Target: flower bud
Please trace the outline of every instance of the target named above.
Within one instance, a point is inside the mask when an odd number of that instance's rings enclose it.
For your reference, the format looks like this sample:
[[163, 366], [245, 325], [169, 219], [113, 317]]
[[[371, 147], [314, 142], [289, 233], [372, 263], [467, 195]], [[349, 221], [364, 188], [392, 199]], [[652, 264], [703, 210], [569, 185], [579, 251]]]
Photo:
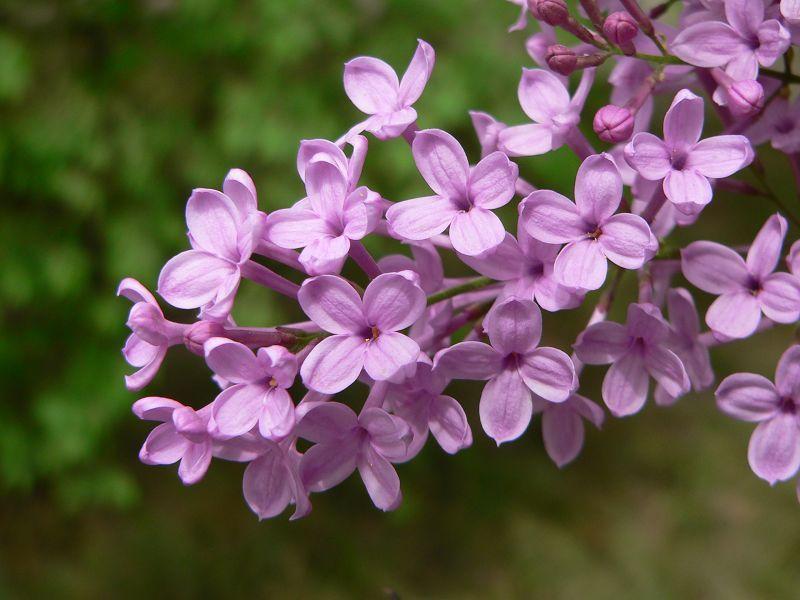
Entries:
[[764, 94], [763, 87], [755, 80], [744, 80], [733, 82], [727, 90], [728, 107], [735, 116], [750, 116], [756, 113], [762, 109], [764, 104]]
[[565, 0], [528, 0], [528, 5], [530, 10], [534, 17], [551, 26], [559, 26], [567, 22], [569, 18], [569, 11]]
[[555, 72], [566, 76], [572, 73], [577, 68], [577, 55], [573, 50], [563, 45], [557, 44], [551, 46], [547, 49], [546, 60], [549, 68]]
[[211, 321], [203, 320], [195, 323], [188, 327], [184, 335], [184, 344], [189, 351], [197, 355], [204, 356], [204, 345], [207, 340], [213, 337], [225, 337], [225, 329], [221, 324]]
[[606, 105], [596, 112], [593, 122], [593, 129], [601, 140], [611, 143], [617, 143], [625, 141], [629, 139], [633, 131], [634, 125], [634, 114], [627, 108], [614, 105]]
[[639, 29], [635, 20], [627, 12], [620, 11], [609, 14], [603, 24], [603, 33], [610, 42], [618, 46], [622, 49], [627, 46], [630, 46], [633, 39], [637, 36]]

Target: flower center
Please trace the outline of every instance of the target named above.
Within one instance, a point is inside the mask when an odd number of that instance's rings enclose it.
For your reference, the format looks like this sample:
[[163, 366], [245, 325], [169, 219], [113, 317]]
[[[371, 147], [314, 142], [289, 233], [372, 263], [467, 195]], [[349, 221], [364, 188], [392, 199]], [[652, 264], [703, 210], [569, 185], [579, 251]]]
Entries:
[[274, 388], [278, 387], [278, 383], [275, 377], [271, 377], [268, 382], [269, 387]]
[[365, 341], [369, 342], [378, 338], [380, 334], [379, 330], [376, 326], [372, 326], [368, 334], [371, 337], [365, 337]]
[[795, 402], [793, 398], [789, 397], [781, 397], [779, 405], [779, 410], [784, 413], [795, 414], [797, 407]]

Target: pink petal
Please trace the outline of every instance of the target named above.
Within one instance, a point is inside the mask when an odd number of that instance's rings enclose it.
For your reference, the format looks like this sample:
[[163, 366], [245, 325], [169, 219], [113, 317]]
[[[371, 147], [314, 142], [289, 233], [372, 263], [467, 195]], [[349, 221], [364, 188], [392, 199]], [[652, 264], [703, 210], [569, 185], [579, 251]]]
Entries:
[[756, 330], [761, 318], [761, 310], [758, 299], [747, 291], [738, 291], [724, 294], [718, 297], [711, 305], [706, 314], [706, 322], [711, 329], [728, 337], [740, 339], [748, 337]]
[[575, 204], [560, 194], [547, 190], [536, 190], [523, 200], [521, 207], [520, 219], [526, 231], [534, 238], [545, 243], [558, 244], [570, 242], [582, 238], [589, 230], [589, 226], [580, 215]]
[[411, 365], [415, 363], [420, 352], [419, 344], [407, 336], [396, 332], [381, 332], [378, 337], [367, 343], [364, 358], [364, 369], [371, 378], [377, 381], [382, 381], [390, 379], [397, 375]]
[[570, 407], [581, 416], [590, 422], [598, 428], [602, 426], [605, 416], [603, 409], [594, 402], [578, 394], [572, 394], [564, 405]]
[[300, 248], [308, 245], [322, 236], [330, 236], [334, 234], [333, 228], [315, 212], [309, 209], [295, 208], [277, 210], [269, 214], [265, 231], [265, 235], [269, 241], [283, 248]]
[[194, 443], [189, 444], [180, 461], [178, 472], [179, 477], [184, 485], [192, 485], [200, 481], [206, 473], [210, 465], [212, 457], [211, 446], [210, 442]]
[[530, 392], [515, 369], [506, 369], [488, 381], [483, 390], [480, 401], [479, 408], [480, 420], [485, 432], [499, 444], [513, 440], [522, 435], [529, 425], [532, 414], [532, 405]]
[[543, 347], [534, 350], [523, 357], [519, 365], [519, 372], [528, 388], [537, 395], [546, 400], [557, 403], [565, 401], [577, 384], [577, 378], [573, 363], [567, 354], [555, 348]]
[[631, 351], [612, 364], [605, 375], [602, 386], [602, 396], [605, 403], [613, 415], [619, 417], [629, 416], [640, 411], [646, 401], [649, 381], [642, 354], [635, 351]]
[[267, 439], [278, 441], [288, 436], [293, 430], [295, 423], [295, 407], [287, 391], [281, 388], [271, 388], [264, 399], [264, 405], [258, 421], [260, 435]]
[[699, 211], [712, 200], [712, 189], [706, 177], [695, 171], [691, 170], [676, 171], [672, 170], [666, 175], [663, 185], [664, 195], [681, 211], [689, 214]]
[[748, 460], [751, 468], [756, 475], [773, 485], [778, 481], [785, 481], [794, 476], [800, 466], [800, 439], [796, 417], [793, 413], [779, 413], [766, 421], [759, 424], [751, 436], [748, 448]]
[[399, 97], [400, 103], [404, 106], [410, 106], [420, 97], [425, 87], [430, 76], [435, 63], [435, 51], [428, 43], [422, 40], [418, 40], [418, 45], [414, 54], [399, 84]]
[[322, 443], [314, 445], [303, 454], [300, 464], [300, 474], [303, 483], [309, 491], [314, 492], [324, 491], [339, 484], [352, 474], [356, 467], [356, 462], [358, 451], [358, 439], [352, 435], [340, 440], [329, 443]]
[[152, 430], [146, 439], [139, 453], [139, 458], [143, 463], [153, 465], [163, 465], [172, 464], [180, 460], [190, 443], [187, 439], [177, 433], [172, 423], [163, 423]]
[[614, 263], [621, 267], [628, 269], [639, 269], [646, 260], [646, 252], [649, 246], [651, 233], [648, 225], [641, 217], [628, 213], [613, 216], [602, 224], [602, 233], [597, 240], [605, 256]]
[[241, 343], [219, 337], [208, 339], [204, 346], [206, 362], [215, 373], [232, 383], [248, 383], [263, 379], [266, 375], [264, 368], [260, 365], [252, 351], [246, 346]]
[[354, 428], [358, 427], [358, 418], [351, 408], [344, 404], [336, 402], [323, 402], [313, 408], [302, 417], [298, 424], [296, 432], [298, 436], [315, 443], [328, 443], [341, 439], [349, 434]]
[[800, 281], [792, 275], [785, 273], [774, 273], [766, 278], [762, 284], [762, 288], [758, 295], [758, 299], [761, 305], [761, 309], [766, 316], [774, 321], [781, 323], [793, 323], [800, 319]]
[[173, 411], [184, 406], [179, 403], [171, 399], [162, 397], [146, 397], [136, 401], [132, 407], [132, 411], [139, 419], [160, 421], [164, 422], [171, 421]]
[[477, 380], [489, 379], [498, 373], [502, 365], [502, 355], [492, 347], [481, 342], [471, 341], [458, 343], [437, 353], [434, 359], [434, 370], [439, 371], [449, 378]]
[[686, 160], [685, 169], [694, 170], [704, 176], [714, 178], [723, 178], [731, 175], [748, 165], [752, 161], [753, 153], [750, 142], [746, 137], [739, 135], [721, 135], [701, 140], [690, 149]]
[[336, 237], [326, 236], [318, 237], [303, 249], [298, 258], [305, 271], [310, 275], [327, 275], [338, 274], [341, 270], [350, 248], [350, 240], [342, 234]]
[[623, 183], [619, 172], [615, 164], [608, 154], [600, 154], [591, 156], [584, 160], [577, 172], [575, 183], [575, 201], [579, 212], [583, 219], [592, 224], [599, 224], [611, 217], [618, 208], [622, 195]]
[[148, 342], [143, 339], [133, 332], [127, 339], [122, 351], [126, 361], [130, 365], [134, 367], [143, 367], [149, 364], [161, 353], [165, 350], [162, 344], [155, 345]]
[[132, 278], [124, 278], [120, 283], [117, 290], [117, 295], [122, 296], [134, 303], [145, 302], [145, 303], [157, 306], [158, 304], [155, 298], [149, 290], [136, 280]]
[[344, 203], [348, 190], [348, 183], [344, 174], [335, 164], [320, 160], [310, 163], [306, 170], [305, 179], [306, 188], [310, 205], [315, 212], [326, 220], [331, 221], [341, 215], [344, 209]]
[[729, 24], [717, 21], [707, 21], [690, 26], [679, 33], [672, 42], [669, 47], [673, 54], [693, 65], [701, 67], [716, 67], [723, 66], [738, 54], [750, 51], [740, 36]]
[[698, 141], [702, 132], [704, 117], [704, 100], [687, 89], [682, 89], [675, 96], [665, 116], [664, 123], [664, 140], [667, 146], [682, 150]]
[[160, 367], [166, 355], [167, 347], [160, 347], [150, 361], [133, 374], [125, 376], [125, 384], [127, 389], [133, 391], [140, 390], [151, 382], [157, 374]]
[[698, 241], [690, 244], [681, 251], [681, 266], [683, 274], [691, 283], [702, 290], [712, 294], [720, 294], [737, 291], [747, 287], [750, 282], [750, 277], [743, 259], [732, 249], [717, 243], [705, 241]]
[[290, 483], [290, 475], [282, 451], [275, 445], [271, 450], [262, 455], [248, 465], [243, 477], [243, 491], [246, 502], [253, 512], [261, 519], [272, 518], [282, 513], [292, 500], [292, 489]]
[[242, 221], [257, 210], [257, 194], [254, 182], [248, 173], [241, 169], [235, 168], [228, 172], [223, 183], [223, 193], [228, 196], [237, 208]]
[[684, 366], [679, 357], [672, 351], [661, 346], [648, 346], [645, 352], [645, 366], [648, 372], [664, 389], [669, 395], [676, 398], [688, 392], [690, 388], [690, 382]]
[[764, 224], [756, 236], [747, 253], [746, 264], [749, 271], [753, 276], [759, 279], [764, 278], [775, 270], [781, 255], [781, 251], [787, 228], [787, 220], [779, 214], [774, 214]]
[[511, 234], [506, 233], [504, 240], [497, 246], [481, 254], [474, 256], [459, 254], [459, 259], [480, 274], [498, 281], [505, 281], [520, 278], [523, 274], [525, 258], [515, 238]]
[[304, 312], [319, 326], [326, 331], [336, 334], [363, 334], [368, 328], [363, 312], [363, 306], [362, 301], [355, 289], [342, 278], [332, 275], [321, 275], [305, 281], [298, 293], [298, 301]]
[[532, 156], [545, 154], [554, 148], [552, 126], [548, 124], [526, 124], [502, 129], [498, 134], [497, 147], [509, 156]]
[[478, 207], [474, 207], [465, 212], [460, 212], [455, 215], [450, 225], [450, 239], [456, 251], [466, 255], [475, 256], [497, 247], [503, 240], [506, 232], [501, 220], [491, 211]]
[[394, 204], [387, 209], [386, 217], [393, 232], [403, 238], [414, 240], [424, 240], [441, 233], [446, 229], [460, 209], [455, 203], [446, 197], [436, 196], [430, 196], [399, 202]]
[[673, 288], [668, 291], [667, 302], [670, 322], [677, 332], [692, 339], [696, 338], [700, 331], [700, 324], [698, 315], [693, 298], [689, 292], [683, 288]]
[[582, 361], [588, 364], [608, 364], [616, 361], [628, 351], [631, 342], [626, 328], [621, 324], [609, 321], [603, 321], [591, 325], [579, 335], [574, 346], [577, 357]]
[[187, 309], [199, 307], [213, 300], [227, 279], [237, 271], [236, 266], [230, 262], [226, 260], [202, 251], [190, 250], [181, 253], [169, 260], [162, 269], [158, 282], [158, 292], [164, 299], [175, 307]]
[[395, 71], [383, 61], [370, 57], [358, 57], [346, 63], [344, 70], [344, 86], [346, 94], [357, 108], [367, 114], [388, 113], [395, 109], [399, 94], [399, 83]]
[[776, 388], [781, 395], [785, 397], [795, 397], [799, 395], [800, 389], [800, 346], [793, 345], [783, 353], [779, 361], [776, 369], [775, 378]]
[[235, 204], [225, 195], [215, 190], [207, 189], [195, 189], [187, 202], [186, 211], [186, 221], [195, 249], [202, 250], [222, 258], [226, 258], [235, 262], [239, 261], [238, 242], [239, 213]]
[[514, 298], [510, 298], [494, 305], [484, 319], [484, 328], [488, 334], [492, 346], [502, 354], [507, 355], [512, 353], [525, 354], [537, 346], [541, 337], [542, 329], [542, 320], [540, 308], [531, 301], [526, 301]]
[[719, 409], [730, 416], [743, 421], [754, 422], [760, 422], [773, 417], [779, 409], [780, 403], [780, 397], [773, 383], [763, 376], [749, 373], [736, 373], [725, 378], [718, 387], [715, 393]]
[[570, 288], [579, 288], [585, 290], [594, 290], [600, 288], [606, 279], [607, 271], [607, 260], [598, 241], [591, 239], [583, 239], [568, 244], [563, 248], [555, 262], [554, 269], [555, 276], [559, 283]]
[[218, 395], [214, 402], [213, 409], [213, 417], [220, 433], [227, 436], [239, 436], [249, 431], [257, 424], [262, 408], [267, 390], [266, 386], [253, 384], [238, 384], [227, 388]]
[[419, 286], [402, 275], [395, 273], [385, 273], [375, 278], [368, 286], [364, 294], [363, 300], [364, 312], [368, 324], [377, 328], [382, 332], [397, 331], [407, 328], [421, 317], [426, 305], [426, 295]]
[[469, 198], [474, 205], [486, 209], [495, 209], [505, 205], [513, 198], [515, 191], [515, 184], [518, 174], [518, 166], [509, 160], [506, 155], [501, 152], [493, 152], [481, 160], [470, 173], [468, 187]]
[[763, 2], [752, 2], [749, 0], [726, 0], [724, 8], [725, 14], [727, 20], [733, 28], [742, 34], [750, 34], [756, 31], [764, 19], [764, 6]]
[[451, 134], [439, 129], [428, 129], [417, 132], [412, 143], [412, 151], [418, 170], [431, 188], [437, 195], [447, 197], [454, 200], [466, 198], [469, 169], [468, 161], [463, 149], [457, 140]]
[[541, 69], [524, 69], [518, 90], [518, 98], [523, 111], [534, 121], [538, 123], [551, 123], [557, 117], [566, 111], [570, 102], [570, 95], [559, 78], [551, 72]]
[[[309, 140], [302, 140], [299, 147], [297, 158], [297, 169], [301, 179], [305, 182], [307, 168], [314, 161], [325, 161], [334, 165], [343, 173], [348, 173], [348, 160], [341, 148], [329, 140], [321, 139], [311, 139]], [[358, 136], [354, 139], [359, 139], [364, 140], [363, 136]]]
[[659, 180], [665, 177], [671, 170], [671, 156], [670, 151], [663, 141], [652, 134], [645, 132], [640, 132], [635, 135], [625, 148], [624, 153], [626, 162], [644, 178], [650, 180]]
[[582, 448], [584, 437], [584, 426], [580, 417], [571, 407], [561, 404], [547, 407], [542, 416], [542, 430], [545, 449], [550, 457], [560, 469], [576, 458]]
[[324, 339], [312, 349], [301, 368], [301, 377], [305, 385], [315, 391], [325, 394], [335, 394], [345, 389], [355, 381], [364, 366], [367, 343], [364, 338], [358, 335], [335, 335]]
[[429, 419], [428, 423], [431, 432], [436, 440], [445, 452], [453, 454], [464, 448], [469, 447], [472, 443], [472, 433], [465, 413], [461, 405], [454, 398], [447, 396], [439, 396], [431, 401], [429, 412]]
[[399, 477], [391, 463], [368, 444], [363, 444], [358, 456], [357, 465], [360, 475], [370, 497], [376, 507], [384, 511], [396, 510], [402, 500]]

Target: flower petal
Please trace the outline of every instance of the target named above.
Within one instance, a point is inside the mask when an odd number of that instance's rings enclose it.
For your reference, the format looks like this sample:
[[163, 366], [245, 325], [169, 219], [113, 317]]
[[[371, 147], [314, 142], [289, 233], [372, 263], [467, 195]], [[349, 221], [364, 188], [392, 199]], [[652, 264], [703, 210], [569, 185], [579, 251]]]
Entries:
[[412, 143], [412, 151], [418, 170], [431, 188], [436, 194], [456, 200], [466, 198], [469, 169], [468, 161], [463, 149], [457, 140], [451, 134], [439, 129], [428, 129], [417, 132]]
[[682, 89], [675, 96], [665, 116], [664, 123], [664, 140], [667, 146], [678, 149], [684, 149], [698, 141], [702, 132], [704, 117], [704, 100], [687, 89]]
[[399, 97], [400, 103], [404, 106], [410, 106], [420, 97], [425, 87], [430, 76], [435, 63], [435, 51], [428, 43], [420, 39], [414, 54], [399, 84]]
[[354, 428], [358, 427], [358, 420], [356, 415], [350, 407], [338, 402], [323, 402], [314, 407], [303, 416], [297, 425], [296, 434], [304, 439], [316, 443], [329, 443], [346, 437]]
[[345, 63], [344, 74], [344, 86], [346, 94], [357, 108], [367, 114], [388, 113], [394, 111], [399, 92], [399, 83], [395, 71], [383, 61], [372, 57], [358, 57]]
[[194, 248], [205, 251], [217, 256], [238, 262], [239, 254], [237, 245], [238, 239], [239, 213], [234, 203], [224, 194], [215, 190], [207, 189], [195, 189], [187, 202], [186, 211], [186, 221]]
[[651, 231], [645, 220], [638, 216], [628, 213], [624, 213], [613, 216], [602, 224], [602, 233], [597, 240], [605, 256], [614, 263], [621, 267], [628, 269], [639, 269], [645, 261], [650, 241]]
[[780, 401], [780, 396], [774, 384], [763, 376], [749, 373], [736, 373], [725, 378], [718, 387], [715, 393], [717, 405], [721, 411], [736, 419], [751, 422], [759, 422], [773, 417], [779, 409]]
[[307, 246], [322, 236], [330, 236], [334, 234], [333, 228], [315, 212], [309, 209], [295, 207], [275, 211], [269, 214], [265, 230], [265, 237], [274, 244], [283, 248], [299, 248]]
[[441, 233], [446, 229], [460, 209], [455, 203], [446, 197], [436, 196], [428, 196], [399, 202], [390, 206], [386, 213], [386, 217], [393, 232], [403, 238], [411, 240], [424, 240]]
[[442, 372], [447, 378], [477, 380], [484, 380], [494, 376], [499, 372], [502, 364], [502, 355], [492, 347], [481, 342], [467, 341], [455, 344], [438, 352], [434, 359], [434, 370]]
[[187, 447], [181, 459], [178, 470], [179, 477], [184, 485], [192, 485], [200, 481], [206, 473], [210, 465], [212, 457], [211, 444], [207, 441], [202, 443], [190, 443]]
[[258, 422], [260, 435], [267, 439], [278, 441], [288, 436], [292, 431], [295, 425], [295, 407], [287, 391], [282, 388], [271, 388], [264, 399], [264, 404]]
[[355, 469], [358, 452], [358, 439], [353, 436], [349, 436], [344, 439], [329, 443], [323, 443], [315, 444], [304, 453], [300, 462], [300, 474], [302, 482], [310, 492], [319, 492], [327, 490], [339, 484], [352, 474]]
[[232, 383], [248, 383], [263, 379], [266, 375], [264, 368], [260, 365], [252, 351], [246, 345], [224, 338], [216, 337], [208, 340], [204, 346], [205, 359], [210, 368], [218, 375]]
[[645, 351], [645, 366], [648, 372], [672, 398], [676, 398], [688, 392], [690, 388], [690, 382], [684, 366], [679, 357], [672, 351], [661, 346], [649, 345]]
[[647, 397], [649, 378], [644, 363], [643, 355], [636, 351], [631, 351], [612, 364], [605, 375], [602, 386], [602, 396], [605, 403], [613, 415], [619, 417], [628, 416], [639, 412], [644, 405]]
[[220, 433], [226, 436], [238, 436], [248, 432], [255, 426], [259, 419], [267, 391], [266, 387], [262, 385], [244, 384], [238, 384], [227, 388], [218, 395], [213, 404], [213, 417]]
[[706, 323], [714, 332], [723, 334], [728, 337], [740, 339], [748, 337], [756, 330], [761, 318], [761, 310], [758, 299], [747, 291], [739, 291], [724, 294], [718, 297], [711, 305], [706, 314]]
[[324, 219], [330, 221], [340, 217], [344, 209], [344, 202], [347, 195], [348, 185], [345, 174], [335, 165], [327, 161], [319, 160], [309, 164], [305, 173], [305, 182], [309, 203], [314, 212]]
[[519, 372], [528, 388], [537, 395], [551, 402], [557, 403], [565, 401], [577, 384], [577, 378], [573, 364], [569, 356], [560, 350], [548, 347], [542, 347], [534, 350], [523, 357], [519, 365]]
[[793, 345], [783, 353], [778, 363], [775, 376], [776, 388], [781, 395], [785, 397], [797, 397], [800, 393], [800, 346]]
[[158, 292], [165, 300], [175, 307], [184, 309], [197, 308], [213, 300], [216, 296], [218, 291], [231, 275], [235, 274], [237, 270], [234, 264], [226, 260], [205, 252], [196, 250], [190, 250], [181, 253], [169, 260], [162, 269], [158, 281]]
[[663, 190], [668, 199], [682, 212], [689, 214], [696, 213], [709, 203], [712, 198], [712, 189], [706, 177], [694, 170], [688, 169], [681, 171], [670, 171], [664, 179]]
[[520, 206], [520, 219], [526, 231], [534, 238], [542, 242], [554, 244], [566, 243], [582, 238], [589, 230], [589, 226], [580, 215], [577, 206], [572, 202], [560, 194], [547, 190], [537, 190], [526, 197]]
[[582, 448], [584, 437], [584, 426], [580, 417], [571, 407], [564, 404], [559, 404], [546, 407], [542, 417], [542, 429], [544, 444], [547, 453], [560, 469], [576, 458]]
[[750, 142], [745, 136], [737, 135], [721, 135], [701, 140], [689, 150], [685, 165], [686, 169], [694, 170], [704, 176], [714, 178], [723, 178], [731, 175], [748, 165], [752, 160], [754, 155]]
[[327, 275], [338, 274], [341, 270], [350, 248], [350, 240], [343, 235], [334, 237], [323, 235], [314, 240], [303, 249], [298, 258], [305, 271], [310, 275]]
[[376, 338], [370, 341], [366, 346], [364, 357], [364, 369], [371, 378], [377, 381], [383, 381], [393, 378], [410, 366], [414, 365], [420, 352], [419, 345], [408, 336], [393, 331], [383, 332]]
[[787, 229], [787, 220], [779, 214], [774, 214], [764, 224], [756, 236], [747, 253], [746, 264], [749, 271], [755, 278], [762, 279], [774, 271], [778, 263]]
[[555, 74], [543, 69], [524, 69], [518, 89], [518, 98], [523, 111], [534, 121], [538, 123], [549, 123], [566, 111], [570, 102], [570, 95], [562, 82]]
[[396, 510], [402, 500], [399, 477], [390, 462], [379, 453], [369, 444], [364, 444], [358, 454], [357, 465], [360, 475], [370, 497], [376, 507], [384, 511]]
[[321, 275], [305, 281], [298, 292], [298, 301], [304, 312], [320, 327], [326, 331], [336, 334], [363, 334], [368, 328], [363, 312], [363, 306], [362, 301], [355, 289], [342, 278], [332, 275]]
[[479, 405], [480, 420], [484, 430], [498, 445], [518, 438], [527, 428], [530, 422], [532, 414], [532, 405], [530, 392], [515, 369], [505, 369], [488, 381], [483, 390]]
[[506, 231], [500, 219], [491, 211], [478, 207], [474, 207], [465, 212], [460, 212], [455, 215], [450, 226], [450, 238], [454, 249], [462, 254], [475, 256], [497, 247], [504, 239]]
[[436, 440], [445, 452], [453, 454], [464, 448], [469, 447], [472, 443], [472, 433], [464, 409], [454, 398], [447, 396], [438, 396], [431, 401], [429, 409], [429, 419], [428, 423], [431, 432]]
[[681, 251], [681, 268], [684, 276], [694, 285], [702, 290], [712, 294], [721, 294], [745, 289], [749, 285], [750, 277], [743, 259], [732, 249], [717, 243], [705, 241], [698, 241], [690, 244]]
[[324, 339], [312, 349], [301, 368], [301, 377], [305, 385], [315, 391], [325, 394], [335, 394], [345, 389], [355, 381], [364, 366], [367, 343], [362, 336], [355, 335], [335, 335]]
[[778, 481], [785, 481], [794, 476], [800, 466], [800, 437], [796, 417], [793, 413], [780, 413], [759, 424], [751, 436], [748, 448], [748, 461], [754, 473], [772, 485]]
[[163, 465], [172, 464], [180, 460], [190, 443], [187, 439], [177, 433], [172, 423], [163, 423], [153, 429], [146, 439], [139, 453], [139, 458], [143, 463], [153, 465]]
[[554, 265], [555, 276], [559, 283], [570, 288], [579, 288], [585, 290], [592, 290], [599, 289], [604, 283], [607, 273], [607, 260], [598, 241], [591, 239], [584, 239], [568, 243], [559, 254]]
[[700, 67], [716, 67], [723, 66], [741, 52], [746, 52], [750, 50], [737, 32], [728, 24], [718, 21], [708, 21], [692, 25], [679, 32], [669, 47], [673, 54], [692, 65]]
[[641, 132], [636, 134], [626, 146], [624, 152], [625, 158], [629, 165], [634, 169], [644, 178], [648, 180], [661, 180], [671, 171], [671, 157], [670, 150], [661, 139], [648, 132]]
[[553, 127], [548, 124], [526, 124], [517, 126], [507, 127], [498, 132], [497, 147], [509, 156], [534, 156], [544, 154], [553, 149]]
[[761, 309], [766, 316], [774, 321], [781, 323], [793, 323], [800, 319], [800, 281], [792, 275], [785, 273], [774, 273], [766, 278], [763, 282], [761, 291], [758, 295], [758, 299], [761, 305]]
[[281, 514], [292, 500], [292, 489], [290, 483], [290, 475], [281, 450], [276, 446], [250, 463], [246, 469], [243, 478], [243, 491], [246, 502], [252, 511], [261, 519], [271, 518]]
[[257, 194], [255, 185], [252, 179], [248, 173], [241, 169], [233, 168], [227, 174], [223, 183], [223, 192], [232, 201], [239, 211], [239, 217], [243, 221], [250, 215], [257, 211]]
[[518, 168], [503, 152], [493, 152], [481, 160], [470, 173], [468, 187], [468, 192], [470, 200], [474, 205], [485, 209], [495, 209], [505, 205], [513, 198], [515, 191], [515, 184], [518, 174]]
[[631, 342], [626, 328], [621, 324], [609, 321], [601, 321], [586, 328], [578, 337], [574, 347], [577, 357], [582, 361], [588, 364], [608, 364], [616, 361], [624, 355], [629, 349]]
[[537, 346], [541, 337], [542, 329], [542, 318], [540, 309], [534, 302], [510, 298], [494, 305], [484, 319], [484, 327], [494, 348], [502, 354], [507, 355], [512, 353], [525, 354]]
[[606, 154], [591, 155], [583, 161], [578, 170], [575, 182], [575, 202], [579, 212], [585, 221], [597, 225], [611, 217], [619, 206], [622, 196], [623, 183], [619, 171], [610, 156]]
[[368, 286], [364, 292], [363, 303], [364, 312], [368, 325], [376, 327], [382, 332], [397, 331], [407, 328], [421, 317], [426, 305], [426, 296], [424, 292], [418, 285], [401, 274], [395, 273], [384, 273], [375, 278]]

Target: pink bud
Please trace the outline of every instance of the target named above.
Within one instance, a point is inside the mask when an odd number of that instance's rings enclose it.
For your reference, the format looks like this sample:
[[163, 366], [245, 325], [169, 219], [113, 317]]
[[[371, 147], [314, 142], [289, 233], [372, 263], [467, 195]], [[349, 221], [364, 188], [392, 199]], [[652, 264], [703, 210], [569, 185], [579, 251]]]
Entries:
[[529, 0], [528, 3], [529, 8], [534, 17], [552, 26], [559, 26], [567, 22], [569, 18], [569, 11], [565, 0]]
[[203, 346], [207, 340], [213, 337], [225, 337], [225, 329], [221, 324], [210, 321], [198, 321], [187, 328], [184, 337], [184, 344], [189, 351], [197, 355], [204, 356], [204, 351]]
[[603, 24], [603, 32], [610, 42], [620, 47], [628, 45], [632, 42], [637, 35], [639, 30], [637, 23], [627, 12], [620, 11], [609, 14]]
[[596, 112], [593, 122], [593, 129], [601, 140], [611, 143], [617, 143], [625, 141], [629, 139], [633, 131], [634, 125], [634, 114], [627, 108], [614, 105], [606, 105]]
[[577, 68], [577, 55], [573, 50], [563, 45], [556, 44], [549, 47], [546, 54], [546, 60], [549, 68], [555, 72], [565, 76], [570, 74]]
[[756, 113], [762, 109], [764, 104], [764, 92], [761, 84], [754, 80], [742, 80], [731, 84], [727, 90], [728, 102], [728, 107], [734, 115], [741, 116], [750, 116]]

